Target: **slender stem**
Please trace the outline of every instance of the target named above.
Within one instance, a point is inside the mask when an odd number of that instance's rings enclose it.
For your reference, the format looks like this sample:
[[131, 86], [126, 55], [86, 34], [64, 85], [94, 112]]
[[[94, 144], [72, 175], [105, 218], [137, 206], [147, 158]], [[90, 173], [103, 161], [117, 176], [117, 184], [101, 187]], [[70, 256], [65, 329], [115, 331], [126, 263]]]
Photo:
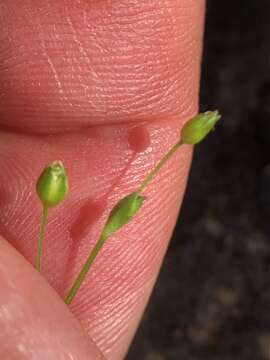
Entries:
[[138, 190], [138, 193], [142, 192], [147, 187], [149, 183], [156, 175], [163, 166], [183, 144], [182, 140], [181, 140], [177, 142], [169, 151], [158, 163], [154, 169], [149, 173], [141, 185]]
[[43, 249], [43, 241], [45, 233], [45, 229], [48, 213], [48, 207], [44, 206], [41, 218], [39, 235], [38, 240], [38, 248], [36, 260], [36, 267], [37, 271], [41, 272], [42, 253]]
[[82, 268], [73, 285], [69, 291], [68, 294], [65, 299], [65, 304], [70, 305], [77, 293], [89, 270], [96, 257], [104, 244], [107, 238], [107, 237], [103, 236], [103, 232], [90, 254]]
[[[96, 257], [104, 244], [108, 237], [103, 234], [103, 231], [100, 237], [83, 266], [79, 274], [74, 282], [65, 299], [65, 304], [70, 305], [77, 293], [89, 270]], [[164, 164], [168, 161], [179, 148], [183, 144], [181, 140], [173, 146], [165, 156], [161, 159], [157, 165], [147, 176], [139, 188], [138, 192], [142, 192], [159, 171]]]

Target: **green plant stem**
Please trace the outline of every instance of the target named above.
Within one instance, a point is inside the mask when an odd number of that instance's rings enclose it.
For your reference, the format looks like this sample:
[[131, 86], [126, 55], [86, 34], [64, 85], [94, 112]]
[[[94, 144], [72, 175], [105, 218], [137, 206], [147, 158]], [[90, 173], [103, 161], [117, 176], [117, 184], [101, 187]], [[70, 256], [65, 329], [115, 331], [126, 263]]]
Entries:
[[89, 270], [96, 257], [107, 239], [102, 233], [100, 237], [83, 266], [83, 267], [76, 279], [73, 285], [69, 291], [68, 294], [65, 299], [65, 304], [70, 305], [77, 293]]
[[40, 272], [41, 272], [42, 255], [43, 247], [43, 241], [45, 233], [45, 229], [48, 213], [48, 208], [47, 206], [43, 206], [43, 210], [41, 218], [39, 235], [38, 240], [38, 248], [36, 260], [36, 270]]
[[169, 151], [158, 163], [154, 169], [149, 173], [141, 185], [138, 190], [138, 194], [139, 193], [145, 190], [145, 189], [152, 180], [163, 166], [174, 154], [183, 144], [182, 140], [181, 140], [177, 142]]
[[[65, 304], [70, 305], [75, 297], [91, 266], [99, 252], [103, 246], [108, 237], [102, 232], [100, 237], [83, 266], [79, 274], [75, 280], [65, 299]], [[173, 146], [165, 156], [161, 159], [157, 165], [147, 176], [139, 188], [138, 193], [143, 191], [159, 171], [162, 167], [176, 152], [181, 146], [184, 143], [180, 140]]]

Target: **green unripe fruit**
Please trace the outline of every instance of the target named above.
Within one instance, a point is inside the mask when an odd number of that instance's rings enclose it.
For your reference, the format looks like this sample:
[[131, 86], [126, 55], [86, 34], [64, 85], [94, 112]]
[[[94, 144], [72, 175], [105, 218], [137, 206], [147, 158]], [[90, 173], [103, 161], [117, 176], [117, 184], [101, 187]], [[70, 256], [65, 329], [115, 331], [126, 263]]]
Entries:
[[114, 207], [110, 213], [107, 221], [104, 227], [102, 234], [103, 238], [106, 239], [126, 224], [132, 219], [139, 210], [143, 204], [145, 197], [141, 196], [136, 192], [133, 192], [119, 201]]
[[36, 186], [36, 190], [39, 197], [44, 207], [50, 208], [55, 206], [59, 204], [67, 196], [69, 189], [67, 174], [63, 165], [60, 161], [56, 161], [46, 167], [40, 176], [37, 182]]
[[181, 137], [182, 143], [187, 144], [196, 144], [202, 141], [214, 127], [217, 122], [222, 116], [216, 111], [209, 111], [204, 113], [199, 114], [195, 117], [186, 123], [182, 129], [181, 133]]

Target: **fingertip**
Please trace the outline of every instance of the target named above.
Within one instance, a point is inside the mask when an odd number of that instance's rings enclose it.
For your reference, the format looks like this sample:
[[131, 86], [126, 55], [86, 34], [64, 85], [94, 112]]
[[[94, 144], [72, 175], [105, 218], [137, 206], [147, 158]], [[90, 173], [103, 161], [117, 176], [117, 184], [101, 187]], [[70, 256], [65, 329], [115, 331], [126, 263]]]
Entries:
[[103, 357], [94, 344], [84, 333], [79, 324], [72, 315], [68, 309], [57, 295], [23, 257], [2, 238], [0, 238], [0, 284], [1, 288], [0, 297], [0, 326], [1, 330], [0, 343], [0, 359], [7, 359], [86, 359], [103, 359]]

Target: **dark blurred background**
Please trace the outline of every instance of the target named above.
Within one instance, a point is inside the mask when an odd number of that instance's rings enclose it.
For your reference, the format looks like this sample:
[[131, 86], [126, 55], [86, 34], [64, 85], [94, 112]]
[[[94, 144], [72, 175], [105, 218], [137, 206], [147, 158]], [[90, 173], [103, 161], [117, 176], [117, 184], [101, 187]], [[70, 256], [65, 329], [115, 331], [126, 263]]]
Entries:
[[191, 174], [181, 213], [181, 218], [177, 226], [155, 290], [127, 359], [132, 360], [261, 360], [270, 360], [270, 151], [270, 0], [208, 0], [201, 92], [201, 110], [218, 108], [223, 115], [222, 123], [217, 126], [216, 133], [196, 148]]

